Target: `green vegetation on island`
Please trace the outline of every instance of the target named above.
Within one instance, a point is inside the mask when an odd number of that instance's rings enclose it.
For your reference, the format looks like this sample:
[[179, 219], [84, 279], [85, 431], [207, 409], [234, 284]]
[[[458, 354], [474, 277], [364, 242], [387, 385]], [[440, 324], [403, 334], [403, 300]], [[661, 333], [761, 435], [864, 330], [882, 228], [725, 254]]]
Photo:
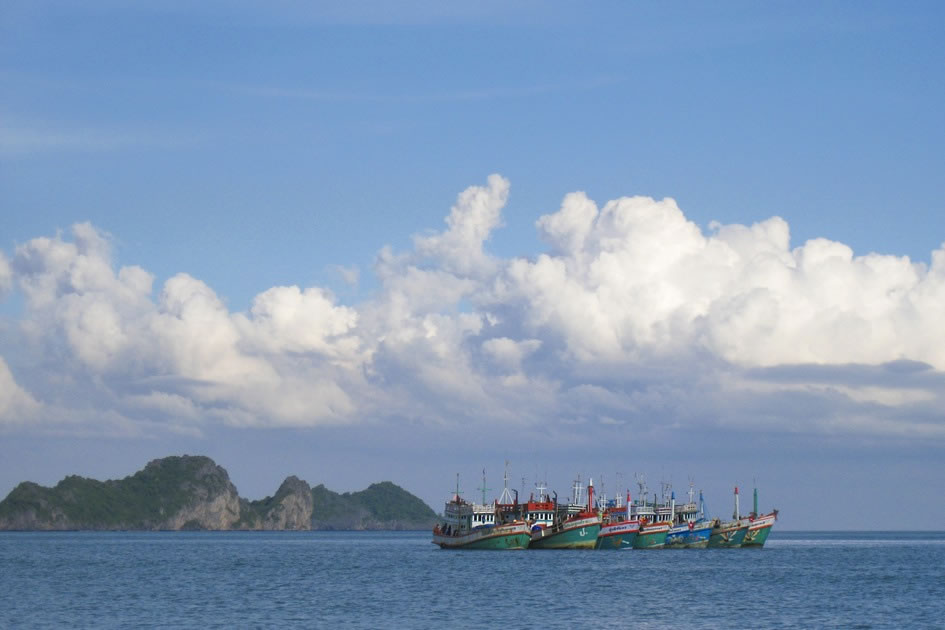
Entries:
[[355, 530], [370, 529], [425, 529], [432, 526], [437, 520], [437, 514], [423, 501], [389, 481], [373, 484], [366, 489], [358, 492], [338, 494], [320, 485], [312, 489], [315, 506], [313, 518], [313, 528], [320, 529]]
[[226, 471], [207, 457], [183, 455], [154, 460], [142, 470], [124, 479], [103, 481], [74, 476], [67, 477], [51, 488], [28, 482], [20, 483], [0, 504], [0, 530], [94, 530], [265, 529], [269, 530], [332, 529], [426, 529], [436, 521], [436, 514], [423, 501], [389, 481], [373, 484], [363, 491], [338, 494], [321, 485], [311, 488], [308, 483], [293, 476], [286, 479], [274, 495], [257, 501], [240, 498]]

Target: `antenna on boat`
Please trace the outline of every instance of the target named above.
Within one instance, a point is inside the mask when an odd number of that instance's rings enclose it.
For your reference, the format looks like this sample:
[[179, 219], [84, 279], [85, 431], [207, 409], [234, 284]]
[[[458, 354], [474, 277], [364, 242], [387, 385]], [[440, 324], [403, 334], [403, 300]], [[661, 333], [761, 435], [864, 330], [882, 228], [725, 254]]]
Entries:
[[461, 493], [459, 489], [459, 484], [460, 474], [456, 472], [456, 480], [455, 501], [458, 503], [460, 500], [460, 495]]
[[545, 499], [547, 487], [543, 481], [537, 481], [536, 484], [536, 489], [538, 493], [538, 501], [544, 501]]
[[[504, 488], [498, 502], [501, 504], [512, 504], [517, 503], [517, 491], [516, 494], [516, 498], [513, 502], [512, 494], [508, 486], [508, 469], [509, 461], [505, 459], [505, 469], [503, 477]], [[524, 482], [524, 476], [523, 478], [523, 484]]]
[[640, 492], [638, 496], [641, 498], [643, 507], [647, 506], [646, 505], [646, 500], [648, 489], [646, 483], [646, 477], [645, 473], [636, 473], [637, 484]]
[[660, 499], [664, 504], [667, 499], [667, 492], [672, 492], [672, 481], [667, 482], [665, 479], [660, 481], [661, 488], [660, 495]]
[[572, 488], [573, 492], [573, 504], [579, 504], [582, 502], [583, 492], [583, 486], [581, 483], [581, 477], [579, 472]]
[[615, 496], [615, 507], [619, 508], [623, 506], [621, 504], [622, 496], [622, 491], [621, 487], [623, 482], [623, 474], [619, 472], [616, 473]]
[[492, 489], [486, 487], [486, 471], [483, 467], [482, 476], [482, 485], [479, 489], [482, 493], [482, 505], [486, 505], [486, 492]]

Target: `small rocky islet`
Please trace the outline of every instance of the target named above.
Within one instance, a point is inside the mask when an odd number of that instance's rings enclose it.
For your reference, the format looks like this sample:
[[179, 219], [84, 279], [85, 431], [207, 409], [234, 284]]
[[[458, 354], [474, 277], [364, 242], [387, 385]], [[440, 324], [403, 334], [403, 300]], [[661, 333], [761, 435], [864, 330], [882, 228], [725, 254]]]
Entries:
[[436, 513], [422, 500], [389, 481], [376, 483], [359, 492], [336, 493], [320, 485], [313, 487], [295, 476], [287, 477], [273, 496], [254, 501], [240, 497], [226, 470], [207, 456], [181, 455], [152, 460], [141, 470], [123, 479], [100, 481], [72, 475], [50, 488], [23, 481], [0, 503], [0, 530], [417, 530], [430, 528], [437, 519]]

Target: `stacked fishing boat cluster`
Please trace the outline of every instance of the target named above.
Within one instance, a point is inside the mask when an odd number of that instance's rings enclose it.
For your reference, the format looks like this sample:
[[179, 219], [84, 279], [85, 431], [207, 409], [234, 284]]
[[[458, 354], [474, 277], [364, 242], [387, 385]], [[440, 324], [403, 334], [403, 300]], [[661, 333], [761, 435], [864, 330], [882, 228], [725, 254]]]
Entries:
[[485, 499], [485, 478], [483, 482], [483, 499], [481, 503], [465, 501], [460, 495], [458, 475], [456, 491], [446, 504], [442, 520], [433, 528], [433, 543], [448, 549], [613, 549], [722, 548], [763, 547], [778, 514], [777, 509], [765, 514], [758, 513], [758, 488], [754, 489], [752, 511], [746, 516], [740, 513], [738, 486], [734, 492], [734, 511], [731, 519], [706, 517], [704, 498], [700, 490], [696, 502], [694, 486], [690, 483], [687, 502], [678, 501], [670, 485], [663, 483], [661, 495], [650, 498], [644, 477], [638, 477], [639, 492], [635, 500], [629, 492], [610, 499], [595, 496], [593, 480], [585, 488], [578, 477], [568, 500], [560, 502], [556, 493], [548, 494], [543, 484], [538, 484], [528, 500], [520, 502], [517, 491], [509, 489], [507, 473], [505, 487], [500, 498], [488, 504]]

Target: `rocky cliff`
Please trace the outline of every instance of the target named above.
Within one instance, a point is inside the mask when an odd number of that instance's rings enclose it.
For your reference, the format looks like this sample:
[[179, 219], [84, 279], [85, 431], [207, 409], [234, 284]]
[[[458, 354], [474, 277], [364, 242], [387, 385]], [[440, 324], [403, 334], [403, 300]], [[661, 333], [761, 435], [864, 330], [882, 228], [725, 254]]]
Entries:
[[308, 483], [291, 475], [280, 486], [275, 495], [259, 501], [244, 501], [242, 507], [242, 517], [236, 527], [242, 529], [283, 530], [308, 530], [312, 528], [313, 503], [312, 490]]
[[207, 457], [185, 455], [151, 461], [142, 471], [121, 480], [100, 481], [74, 476], [68, 476], [51, 489], [29, 482], [19, 484], [0, 505], [0, 529], [28, 529], [53, 530], [98, 529], [120, 530], [131, 529], [157, 530], [172, 529], [229, 529], [240, 517], [240, 502], [236, 489], [230, 481], [227, 472]]
[[221, 530], [396, 529], [427, 529], [436, 521], [436, 514], [420, 499], [390, 482], [374, 484], [360, 492], [337, 494], [320, 485], [313, 489], [308, 483], [294, 476], [287, 477], [273, 496], [257, 501], [240, 498], [226, 471], [207, 457], [183, 455], [154, 460], [142, 470], [121, 480], [99, 481], [71, 475], [50, 489], [28, 481], [21, 483], [0, 504], [0, 530], [170, 530], [193, 529]]

